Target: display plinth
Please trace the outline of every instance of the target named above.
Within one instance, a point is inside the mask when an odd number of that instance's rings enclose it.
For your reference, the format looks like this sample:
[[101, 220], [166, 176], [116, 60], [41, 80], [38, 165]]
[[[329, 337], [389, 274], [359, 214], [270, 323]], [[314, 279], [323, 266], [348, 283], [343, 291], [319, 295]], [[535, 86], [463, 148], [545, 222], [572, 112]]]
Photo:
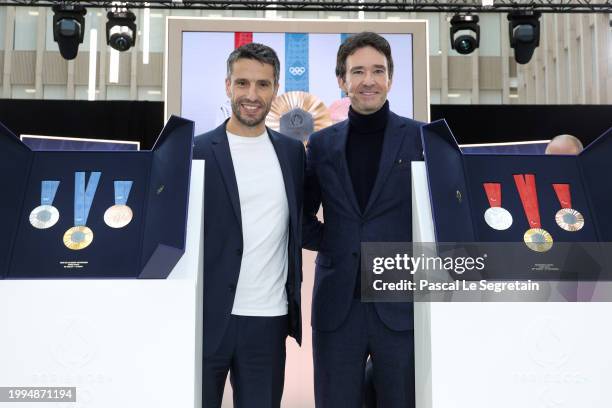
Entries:
[[[612, 303], [422, 303], [415, 303], [415, 334], [416, 400], [418, 408], [466, 408], [569, 407], [609, 408], [612, 404], [612, 397], [603, 391], [612, 380], [612, 355], [607, 351], [612, 341], [612, 329], [605, 322], [612, 313]], [[413, 211], [413, 232], [415, 241], [435, 242], [434, 223], [425, 163], [416, 161], [412, 165]]]
[[[0, 278], [166, 278], [183, 253], [185, 245], [185, 228], [194, 126], [193, 122], [177, 117], [171, 117], [151, 151], [32, 151], [4, 126], [0, 125], [0, 188], [3, 194], [0, 209]], [[126, 203], [132, 214], [131, 221], [122, 227], [120, 214], [114, 214], [118, 218], [109, 224], [106, 214], [110, 207]], [[32, 221], [32, 211], [43, 204], [48, 204], [55, 208], [57, 222], [51, 223], [48, 216]], [[121, 183], [132, 183], [123, 196], [118, 188]], [[49, 183], [57, 183], [56, 187], [47, 191], [44, 186]], [[68, 234], [75, 228], [80, 228], [77, 234]]]
[[[201, 407], [202, 265], [204, 162], [193, 161], [185, 252], [167, 279], [102, 279], [0, 280], [0, 326], [4, 328], [0, 337], [0, 385], [5, 386], [77, 386], [77, 402], [68, 405], [75, 408], [136, 408]], [[23, 408], [38, 407], [38, 403], [10, 404], [6, 407], [18, 406]]]

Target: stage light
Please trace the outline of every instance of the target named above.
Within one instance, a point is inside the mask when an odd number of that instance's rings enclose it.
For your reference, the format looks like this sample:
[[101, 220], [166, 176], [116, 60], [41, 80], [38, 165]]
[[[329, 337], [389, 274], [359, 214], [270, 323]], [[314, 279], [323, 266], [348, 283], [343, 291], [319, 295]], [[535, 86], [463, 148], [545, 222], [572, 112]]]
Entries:
[[515, 61], [520, 64], [525, 64], [529, 62], [535, 50], [539, 45], [540, 24], [539, 20], [541, 13], [533, 11], [516, 11], [508, 14], [507, 18], [509, 22], [509, 33], [510, 45], [515, 51]]
[[60, 53], [64, 59], [69, 60], [76, 58], [78, 51], [79, 44], [83, 42], [85, 29], [85, 18], [86, 10], [83, 6], [76, 4], [67, 4], [63, 3], [54, 5], [52, 9], [54, 13], [53, 20], [53, 31], [54, 41], [58, 43]]
[[480, 33], [480, 29], [478, 24], [479, 18], [477, 15], [465, 14], [455, 14], [451, 20], [450, 35], [451, 47], [459, 53], [464, 55], [469, 54], [479, 47]]
[[132, 12], [126, 9], [119, 11], [111, 11], [107, 13], [108, 20], [106, 24], [107, 44], [118, 51], [126, 51], [133, 46], [135, 43], [137, 28], [135, 23], [136, 17]]

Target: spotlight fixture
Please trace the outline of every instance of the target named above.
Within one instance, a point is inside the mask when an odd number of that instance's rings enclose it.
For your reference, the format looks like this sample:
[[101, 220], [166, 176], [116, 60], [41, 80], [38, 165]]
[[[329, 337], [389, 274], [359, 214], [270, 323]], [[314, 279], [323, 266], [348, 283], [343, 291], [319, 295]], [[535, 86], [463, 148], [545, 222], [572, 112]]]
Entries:
[[535, 50], [539, 45], [540, 24], [539, 19], [542, 13], [534, 11], [516, 11], [508, 14], [507, 18], [509, 22], [509, 33], [510, 45], [515, 51], [515, 61], [520, 64], [525, 64], [529, 62]]
[[58, 43], [60, 53], [64, 59], [69, 60], [76, 58], [78, 51], [79, 44], [83, 42], [85, 29], [85, 18], [86, 10], [82, 5], [62, 3], [53, 6], [52, 9], [54, 13], [53, 20], [53, 31], [54, 41]]
[[479, 47], [480, 33], [480, 29], [478, 23], [480, 18], [476, 15], [466, 14], [455, 14], [451, 20], [450, 35], [451, 47], [454, 49], [460, 54], [466, 55], [472, 53], [475, 49]]
[[136, 17], [132, 12], [126, 9], [118, 11], [111, 11], [107, 13], [108, 20], [106, 24], [107, 44], [119, 51], [126, 51], [135, 44], [136, 33], [137, 28], [135, 23]]

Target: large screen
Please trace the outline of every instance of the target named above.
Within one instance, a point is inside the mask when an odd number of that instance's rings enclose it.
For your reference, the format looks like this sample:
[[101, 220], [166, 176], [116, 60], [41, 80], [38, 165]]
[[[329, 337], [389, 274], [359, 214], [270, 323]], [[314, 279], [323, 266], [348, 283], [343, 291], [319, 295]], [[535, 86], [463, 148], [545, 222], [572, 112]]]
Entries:
[[[335, 21], [293, 20], [199, 19], [169, 18], [168, 23], [168, 41], [166, 91], [166, 116], [176, 114], [196, 122], [196, 135], [213, 129], [229, 116], [231, 109], [225, 92], [226, 60], [233, 49], [246, 42], [258, 42], [272, 47], [276, 52], [281, 63], [280, 80], [277, 105], [284, 106], [281, 102], [294, 100], [296, 96], [303, 99], [305, 95], [319, 107], [318, 111], [328, 119], [320, 122], [325, 126], [344, 119], [348, 105], [348, 99], [339, 88], [335, 74], [336, 54], [339, 46], [351, 33], [368, 30], [382, 34], [391, 44], [394, 63], [394, 71], [391, 90], [388, 97], [391, 108], [397, 114], [423, 121], [428, 121], [428, 64], [425, 21], [405, 21], [349, 20]], [[278, 130], [279, 123], [271, 117], [275, 112], [274, 105], [267, 125]]]
[[[270, 46], [275, 50], [281, 62], [280, 81], [278, 95], [281, 99], [286, 92], [300, 91], [308, 93], [322, 102], [328, 110], [333, 106], [348, 106], [341, 103], [344, 96], [338, 86], [334, 71], [337, 49], [347, 34], [288, 33], [184, 32], [182, 52], [183, 59], [182, 72], [181, 115], [196, 122], [196, 133], [201, 133], [217, 126], [227, 117], [230, 109], [225, 91], [224, 80], [226, 76], [226, 67], [223, 63], [235, 46], [241, 44], [241, 39], [246, 37], [250, 40]], [[383, 34], [392, 47], [395, 67], [391, 90], [388, 96], [393, 111], [399, 115], [412, 118], [414, 114], [413, 103], [413, 71], [412, 34]]]

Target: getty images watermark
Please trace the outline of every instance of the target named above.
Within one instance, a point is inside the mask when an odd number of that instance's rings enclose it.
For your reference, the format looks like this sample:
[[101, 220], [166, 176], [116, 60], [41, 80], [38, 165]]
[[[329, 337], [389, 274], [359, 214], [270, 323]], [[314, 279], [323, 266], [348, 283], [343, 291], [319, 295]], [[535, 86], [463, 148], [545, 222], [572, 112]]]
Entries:
[[411, 301], [612, 301], [612, 259], [608, 259], [612, 253], [612, 246], [600, 243], [559, 243], [547, 253], [536, 253], [521, 243], [362, 243], [361, 264], [361, 289], [362, 301], [404, 302]]

